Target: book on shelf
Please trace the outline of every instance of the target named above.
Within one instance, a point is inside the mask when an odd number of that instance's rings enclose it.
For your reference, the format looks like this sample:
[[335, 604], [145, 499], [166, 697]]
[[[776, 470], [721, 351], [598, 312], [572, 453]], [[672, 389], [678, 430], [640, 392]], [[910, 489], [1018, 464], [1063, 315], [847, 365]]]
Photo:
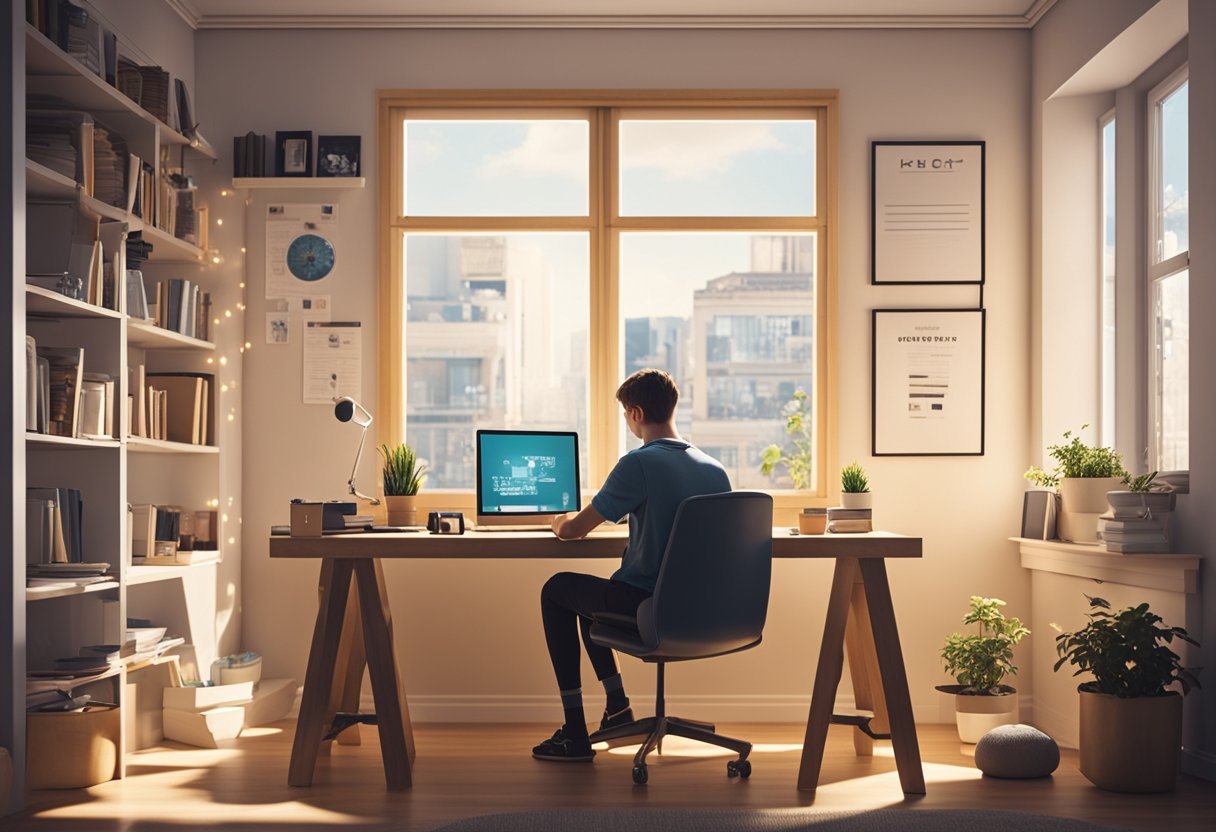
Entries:
[[266, 177], [265, 152], [266, 136], [251, 131], [242, 136], [237, 136], [233, 138], [234, 156], [234, 177]]
[[26, 432], [35, 432], [39, 431], [38, 414], [38, 393], [39, 385], [36, 340], [34, 336], [26, 335]]
[[77, 435], [81, 384], [83, 379], [84, 351], [79, 347], [64, 347], [36, 346], [38, 358], [47, 360], [47, 432], [56, 436], [73, 437]]
[[66, 563], [79, 563], [83, 561], [83, 502], [80, 490], [76, 488], [27, 486], [27, 518], [37, 517], [41, 531], [38, 540], [38, 549], [36, 553], [27, 549], [27, 564]]
[[120, 56], [116, 73], [117, 89], [150, 114], [165, 124], [171, 126], [170, 99], [170, 74], [159, 66], [140, 66]]
[[149, 386], [165, 393], [166, 437], [169, 441], [203, 445], [214, 445], [214, 412], [215, 378], [213, 374], [180, 372], [145, 373]]
[[94, 192], [94, 177], [95, 124], [92, 114], [77, 110], [65, 109], [55, 100], [31, 96], [27, 103], [26, 126], [26, 156], [30, 160], [77, 183], [88, 196]]
[[81, 391], [81, 426], [80, 435], [85, 438], [102, 439], [114, 439], [114, 417], [116, 386], [114, 378], [106, 374], [92, 373], [84, 373]]

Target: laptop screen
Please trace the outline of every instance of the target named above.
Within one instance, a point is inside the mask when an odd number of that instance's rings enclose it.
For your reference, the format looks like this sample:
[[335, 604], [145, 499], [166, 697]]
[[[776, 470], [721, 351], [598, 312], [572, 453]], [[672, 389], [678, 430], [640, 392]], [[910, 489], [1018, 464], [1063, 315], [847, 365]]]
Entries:
[[576, 432], [478, 430], [476, 436], [476, 458], [477, 512], [480, 518], [504, 518], [519, 517], [535, 519], [536, 515], [550, 515], [581, 510], [578, 441]]

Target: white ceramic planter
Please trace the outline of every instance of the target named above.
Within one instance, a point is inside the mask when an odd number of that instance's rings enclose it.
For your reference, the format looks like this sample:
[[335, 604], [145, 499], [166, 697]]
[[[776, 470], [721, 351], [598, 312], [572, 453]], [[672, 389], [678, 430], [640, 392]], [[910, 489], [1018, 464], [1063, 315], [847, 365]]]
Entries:
[[1175, 494], [1171, 492], [1135, 492], [1123, 490], [1108, 491], [1105, 499], [1116, 517], [1146, 517], [1150, 515], [1157, 516], [1174, 511], [1176, 500]]
[[872, 508], [872, 492], [841, 492], [841, 507], [848, 509], [868, 509]]
[[956, 721], [961, 742], [974, 744], [990, 730], [1005, 724], [1016, 724], [1018, 720], [1018, 696], [1016, 692], [998, 696], [955, 695]]
[[1061, 478], [1059, 485], [1061, 501], [1058, 523], [1058, 535], [1061, 540], [1080, 543], [1097, 543], [1097, 518], [1108, 510], [1107, 493], [1116, 489], [1122, 482], [1120, 478], [1114, 477], [1098, 478]]

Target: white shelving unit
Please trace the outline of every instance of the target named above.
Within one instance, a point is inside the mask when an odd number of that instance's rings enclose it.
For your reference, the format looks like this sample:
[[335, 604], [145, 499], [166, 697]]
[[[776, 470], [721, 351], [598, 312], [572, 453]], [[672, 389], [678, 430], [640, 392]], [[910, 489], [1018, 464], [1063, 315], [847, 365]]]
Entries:
[[[131, 566], [128, 557], [127, 505], [133, 503], [180, 505], [187, 510], [217, 509], [221, 498], [220, 470], [223, 448], [124, 436], [100, 440], [25, 433], [26, 485], [79, 488], [85, 508], [83, 515], [84, 561], [109, 564], [105, 582], [70, 588], [27, 588], [24, 594], [27, 670], [49, 667], [55, 657], [73, 655], [79, 647], [121, 637], [128, 617], [151, 618], [187, 640], [184, 663], [197, 669], [208, 667], [220, 641], [214, 611], [221, 593], [216, 563], [163, 567]], [[149, 371], [214, 373], [212, 420], [219, 420], [219, 360], [215, 344], [187, 336], [32, 285], [27, 285], [25, 330], [42, 346], [83, 347], [85, 371], [106, 373], [116, 380], [116, 434], [123, 433], [129, 381], [128, 368], [143, 363]], [[64, 108], [86, 111], [125, 140], [129, 151], [154, 166], [158, 179], [165, 165], [192, 167], [216, 159], [214, 149], [190, 139], [160, 121], [63, 52], [36, 29], [25, 26], [26, 96], [51, 95], [60, 99]], [[151, 278], [189, 276], [215, 295], [221, 287], [208, 284], [202, 250], [123, 210], [89, 196], [77, 182], [28, 159], [25, 165], [27, 202], [74, 202], [103, 221], [125, 223], [128, 234], [138, 231], [153, 248], [143, 272]], [[105, 698], [125, 704], [127, 671], [118, 670], [87, 684], [107, 685]], [[18, 702], [11, 719], [24, 721], [24, 702]], [[124, 733], [122, 747], [129, 751], [135, 746]], [[222, 523], [215, 531], [217, 540], [224, 540]]]

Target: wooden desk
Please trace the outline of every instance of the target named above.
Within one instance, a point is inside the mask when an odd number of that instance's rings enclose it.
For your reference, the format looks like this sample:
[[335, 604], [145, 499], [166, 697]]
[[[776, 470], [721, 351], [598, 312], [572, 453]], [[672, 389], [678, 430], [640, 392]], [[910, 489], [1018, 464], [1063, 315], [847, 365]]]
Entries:
[[[397, 665], [388, 598], [381, 559], [620, 558], [626, 541], [624, 529], [598, 530], [580, 541], [560, 541], [548, 532], [469, 532], [458, 537], [420, 533], [339, 535], [320, 538], [270, 537], [271, 558], [321, 558], [321, 600], [312, 641], [288, 778], [290, 786], [310, 786], [322, 737], [343, 705], [357, 705], [364, 659], [371, 677], [387, 785], [389, 789], [408, 789], [415, 752], [407, 701]], [[901, 785], [906, 794], [926, 793], [911, 705], [885, 566], [885, 558], [919, 558], [922, 552], [922, 539], [881, 532], [846, 535], [799, 536], [780, 526], [772, 531], [775, 558], [834, 558], [835, 568], [810, 706], [797, 789], [813, 793], [818, 783], [826, 740], [847, 645], [857, 707], [875, 712], [874, 726], [880, 733], [888, 722]], [[855, 729], [855, 751], [868, 755], [872, 744]]]

